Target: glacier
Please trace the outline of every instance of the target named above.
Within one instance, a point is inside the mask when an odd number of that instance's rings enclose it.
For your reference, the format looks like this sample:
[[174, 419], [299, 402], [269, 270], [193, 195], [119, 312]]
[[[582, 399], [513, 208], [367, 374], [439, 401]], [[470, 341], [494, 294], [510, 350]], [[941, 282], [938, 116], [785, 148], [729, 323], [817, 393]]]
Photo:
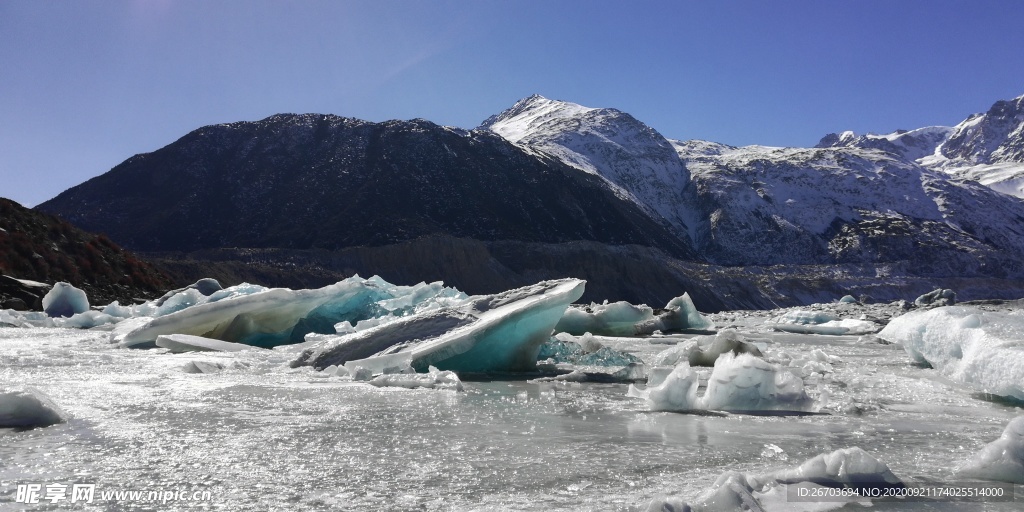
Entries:
[[929, 364], [946, 377], [965, 384], [985, 393], [1024, 400], [1024, 311], [1017, 310], [1009, 312], [987, 311], [977, 307], [963, 306], [946, 306], [928, 310], [911, 312], [892, 320], [876, 336], [901, 345], [915, 362]]
[[296, 366], [310, 365], [320, 369], [333, 365], [344, 366], [353, 372], [358, 368], [368, 369], [375, 373], [383, 373], [390, 368], [411, 367], [419, 371], [435, 366], [442, 370], [477, 373], [534, 370], [541, 344], [547, 341], [555, 325], [570, 304], [583, 294], [585, 282], [576, 278], [542, 282], [497, 294], [472, 297], [463, 304], [418, 313], [364, 330], [317, 341], [317, 345], [306, 349], [292, 364]]

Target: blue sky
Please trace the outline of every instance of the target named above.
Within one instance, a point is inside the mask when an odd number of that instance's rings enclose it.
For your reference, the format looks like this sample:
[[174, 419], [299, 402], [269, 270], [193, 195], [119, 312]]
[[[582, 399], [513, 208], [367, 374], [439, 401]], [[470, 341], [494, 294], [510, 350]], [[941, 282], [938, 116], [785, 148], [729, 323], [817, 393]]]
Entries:
[[881, 132], [957, 122], [999, 100], [1023, 95], [1024, 2], [948, 1], [523, 1], [344, 1], [0, 0], [0, 195], [32, 206], [107, 170], [134, 154], [156, 150], [201, 125], [262, 118], [281, 111], [329, 113], [372, 120], [423, 118], [468, 129], [531, 93], [597, 107], [614, 107], [630, 113], [670, 138], [711, 140], [736, 145], [756, 144], [810, 146], [826, 133], [845, 130]]

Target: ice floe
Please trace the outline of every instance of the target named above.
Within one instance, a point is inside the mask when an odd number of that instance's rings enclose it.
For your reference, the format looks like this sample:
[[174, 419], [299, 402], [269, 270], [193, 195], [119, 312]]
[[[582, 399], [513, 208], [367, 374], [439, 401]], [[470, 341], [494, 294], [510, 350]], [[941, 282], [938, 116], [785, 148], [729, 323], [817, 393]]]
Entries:
[[1000, 312], [986, 311], [975, 307], [949, 306], [911, 312], [894, 319], [877, 335], [881, 338], [901, 344], [915, 362], [929, 364], [948, 378], [970, 385], [983, 392], [1024, 400], [1024, 311]]
[[987, 445], [962, 467], [957, 472], [962, 476], [1014, 483], [1024, 484], [1024, 416], [1019, 416], [1008, 423], [999, 439]]
[[540, 346], [548, 340], [553, 328], [570, 304], [582, 295], [585, 282], [574, 278], [543, 282], [497, 294], [473, 297], [461, 304], [417, 313], [372, 328], [320, 340], [317, 346], [308, 348], [293, 362], [293, 366], [310, 365], [321, 369], [333, 365], [345, 365], [351, 372], [358, 366], [378, 374], [390, 368], [412, 367], [422, 372], [432, 365], [441, 369], [463, 372], [493, 372], [531, 370], [535, 368]]
[[43, 427], [65, 422], [67, 417], [51, 399], [41, 392], [32, 388], [23, 389], [0, 389], [0, 428], [28, 428]]
[[853, 335], [870, 334], [880, 331], [881, 325], [866, 319], [841, 319], [829, 313], [819, 311], [795, 310], [786, 313], [770, 321], [769, 325], [774, 329], [779, 331], [804, 334], [843, 335]]
[[[729, 512], [743, 510], [767, 512], [775, 511], [828, 510], [842, 507], [851, 502], [858, 502], [864, 505], [870, 505], [870, 500], [856, 496], [851, 496], [845, 500], [837, 496], [844, 493], [831, 492], [826, 495], [835, 497], [830, 502], [810, 499], [803, 502], [797, 499], [801, 493], [796, 491], [803, 488], [808, 496], [823, 488], [859, 490], [862, 494], [867, 495], [887, 489], [902, 488], [906, 485], [893, 474], [889, 467], [858, 446], [818, 455], [797, 466], [759, 474], [728, 472], [721, 474], [712, 486], [692, 500], [688, 501], [681, 497], [673, 496], [658, 498], [652, 501], [647, 510], [651, 512], [676, 511], [709, 512]], [[873, 492], [862, 492], [867, 489]]]

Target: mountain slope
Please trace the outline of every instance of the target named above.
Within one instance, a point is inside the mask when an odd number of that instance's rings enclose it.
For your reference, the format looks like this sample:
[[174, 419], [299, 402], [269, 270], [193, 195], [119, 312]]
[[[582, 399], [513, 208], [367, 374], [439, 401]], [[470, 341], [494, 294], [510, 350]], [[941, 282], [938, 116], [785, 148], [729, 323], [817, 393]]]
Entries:
[[738, 148], [699, 141], [676, 142], [677, 149], [691, 171], [697, 189], [703, 214], [711, 220], [709, 230], [698, 238], [698, 247], [708, 258], [723, 264], [738, 265], [914, 262], [919, 275], [1021, 275], [1024, 270], [1024, 203], [970, 182], [951, 181], [943, 173], [927, 170], [881, 150], [853, 148], [818, 149], [751, 147]]
[[[151, 295], [170, 286], [168, 277], [152, 266], [117, 246], [108, 237], [85, 232], [56, 217], [28, 209], [11, 200], [0, 198], [0, 273], [20, 279], [51, 283], [65, 281], [85, 290], [94, 303], [108, 303], [115, 299], [129, 304], [134, 297]], [[27, 306], [41, 306], [25, 301]]]
[[692, 238], [700, 222], [692, 209], [694, 196], [690, 184], [690, 175], [668, 140], [659, 133], [628, 114], [615, 109], [585, 107], [570, 102], [556, 101], [535, 95], [519, 101], [513, 107], [484, 121], [480, 128], [489, 130], [520, 146], [539, 154], [550, 155], [569, 165], [605, 179], [616, 194], [633, 202], [655, 217], [665, 221], [679, 236]]
[[617, 198], [597, 176], [581, 173], [550, 158], [539, 158], [489, 132], [457, 130], [421, 120], [373, 123], [330, 115], [275, 115], [264, 120], [203, 127], [156, 152], [134, 156], [107, 173], [71, 189], [38, 206], [88, 229], [101, 230], [130, 248], [141, 250], [191, 250], [222, 247], [336, 248], [395, 243], [435, 233], [482, 240], [513, 240], [554, 243], [585, 239], [608, 244], [636, 244], [657, 247], [675, 255], [692, 255], [686, 244], [630, 202]]

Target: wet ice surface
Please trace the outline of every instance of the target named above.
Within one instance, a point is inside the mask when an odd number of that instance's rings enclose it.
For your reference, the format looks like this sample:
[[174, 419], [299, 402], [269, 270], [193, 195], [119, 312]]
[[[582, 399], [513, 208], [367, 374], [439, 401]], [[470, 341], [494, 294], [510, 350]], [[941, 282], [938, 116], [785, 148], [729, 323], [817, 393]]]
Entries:
[[[20, 432], [0, 429], [0, 508], [21, 508], [13, 503], [17, 483], [95, 483], [98, 490], [196, 489], [212, 491], [212, 503], [169, 503], [160, 509], [184, 508], [342, 510], [398, 509], [421, 510], [643, 510], [653, 497], [668, 493], [694, 498], [726, 470], [757, 472], [792, 466], [821, 453], [856, 445], [868, 451], [906, 482], [957, 482], [953, 470], [998, 436], [1009, 421], [1024, 411], [1019, 405], [985, 399], [927, 369], [914, 366], [901, 347], [862, 341], [856, 336], [825, 336], [759, 332], [753, 320], [743, 335], [762, 345], [769, 360], [783, 351], [795, 357], [819, 349], [841, 360], [815, 384], [832, 395], [822, 416], [696, 415], [646, 412], [644, 402], [626, 397], [626, 385], [507, 382], [464, 382], [465, 392], [382, 388], [325, 377], [310, 368], [288, 369], [293, 353], [250, 351], [235, 353], [171, 354], [164, 350], [128, 350], [109, 345], [106, 333], [55, 329], [0, 329], [0, 384], [32, 386], [45, 393], [73, 418], [66, 424]], [[670, 345], [673, 337], [641, 339], [603, 339], [601, 343], [648, 359]], [[959, 505], [876, 504], [875, 510], [958, 510]], [[191, 361], [219, 362], [226, 369], [210, 374], [186, 374], [180, 369]], [[971, 504], [973, 510], [1021, 510], [1023, 498], [1018, 485], [1017, 503]], [[117, 508], [152, 509], [154, 504], [121, 502]], [[60, 508], [43, 503], [31, 509]]]

